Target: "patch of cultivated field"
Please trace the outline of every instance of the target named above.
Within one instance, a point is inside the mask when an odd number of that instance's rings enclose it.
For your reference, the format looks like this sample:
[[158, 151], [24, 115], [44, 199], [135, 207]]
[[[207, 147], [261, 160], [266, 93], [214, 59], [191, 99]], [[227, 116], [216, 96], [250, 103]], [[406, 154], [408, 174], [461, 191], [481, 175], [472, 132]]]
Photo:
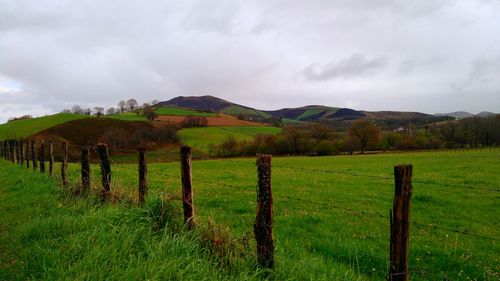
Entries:
[[230, 136], [234, 136], [236, 140], [241, 141], [247, 140], [251, 142], [257, 134], [278, 134], [281, 130], [280, 128], [263, 126], [231, 126], [227, 127], [213, 127], [195, 128], [183, 129], [178, 132], [182, 143], [198, 149], [206, 151], [210, 144], [220, 144]]
[[[499, 194], [500, 176], [498, 172], [500, 150], [482, 151], [386, 154], [357, 156], [316, 157], [274, 157], [272, 175], [275, 215], [276, 261], [276, 280], [292, 278], [299, 280], [386, 280], [389, 238], [389, 214], [394, 194], [393, 167], [397, 164], [414, 164], [410, 262], [411, 280], [498, 280], [500, 269], [500, 205]], [[198, 223], [205, 224], [210, 219], [227, 227], [234, 237], [243, 237], [251, 233], [255, 216], [257, 178], [254, 158], [193, 162], [194, 199]], [[150, 200], [165, 193], [172, 193], [178, 199], [181, 189], [179, 163], [149, 164]], [[113, 165], [113, 188], [136, 198], [137, 164]], [[95, 164], [91, 169], [95, 178], [94, 188], [98, 188], [100, 169]], [[75, 183], [79, 177], [79, 166], [72, 164], [70, 174]], [[253, 269], [242, 266], [231, 269], [245, 276]], [[242, 253], [250, 262], [256, 258], [254, 252]], [[180, 209], [180, 202], [176, 201], [175, 206]]]

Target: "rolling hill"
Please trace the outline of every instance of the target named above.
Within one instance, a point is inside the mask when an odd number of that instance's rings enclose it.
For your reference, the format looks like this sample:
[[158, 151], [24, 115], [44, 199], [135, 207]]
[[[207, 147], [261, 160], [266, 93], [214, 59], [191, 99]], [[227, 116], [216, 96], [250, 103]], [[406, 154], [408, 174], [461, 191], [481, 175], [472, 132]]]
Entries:
[[361, 119], [369, 119], [379, 124], [390, 128], [400, 126], [410, 122], [418, 125], [422, 125], [449, 119], [449, 116], [434, 116], [429, 114], [417, 112], [385, 111], [362, 111], [346, 108], [339, 108], [320, 105], [311, 105], [294, 108], [285, 108], [277, 110], [261, 110], [241, 105], [215, 97], [206, 95], [204, 96], [182, 96], [158, 103], [159, 106], [170, 106], [188, 108], [195, 110], [207, 111], [219, 113], [224, 113], [245, 118], [246, 120], [250, 120], [264, 122], [270, 122], [277, 119], [281, 120], [285, 124], [299, 124], [305, 122], [319, 122], [332, 124], [334, 126], [346, 126], [354, 120]]
[[60, 113], [53, 115], [29, 119], [26, 119], [14, 121], [3, 124], [0, 125], [0, 139], [17, 138], [23, 138], [35, 134], [39, 132], [57, 125], [65, 123], [69, 121], [87, 118], [90, 116], [85, 115], [66, 113]]

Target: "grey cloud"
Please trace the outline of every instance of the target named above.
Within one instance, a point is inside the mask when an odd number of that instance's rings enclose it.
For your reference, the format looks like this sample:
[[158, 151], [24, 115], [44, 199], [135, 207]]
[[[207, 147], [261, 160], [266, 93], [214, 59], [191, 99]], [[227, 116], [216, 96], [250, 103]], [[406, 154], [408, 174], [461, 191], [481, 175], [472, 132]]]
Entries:
[[[337, 106], [357, 105], [361, 109], [387, 109], [430, 110], [429, 93], [440, 95], [442, 103], [433, 105], [440, 111], [453, 111], [446, 99], [456, 94], [449, 86], [475, 77], [473, 85], [461, 92], [463, 110], [478, 111], [499, 108], [500, 96], [491, 97], [487, 103], [477, 97], [497, 91], [500, 87], [494, 79], [498, 74], [495, 60], [489, 61], [480, 59], [471, 65], [476, 58], [497, 58], [500, 53], [500, 38], [490, 35], [498, 33], [500, 6], [496, 0], [438, 0], [405, 2], [390, 0], [373, 1], [369, 0], [282, 0], [270, 1], [192, 0], [178, 1], [152, 0], [148, 1], [96, 0], [77, 1], [63, 0], [0, 0], [0, 95], [5, 98], [0, 101], [0, 123], [13, 114], [37, 114], [52, 113], [76, 103], [89, 107], [114, 105], [119, 100], [134, 97], [140, 101], [163, 100], [182, 95], [212, 94], [237, 102], [269, 109], [315, 103]], [[435, 57], [447, 57], [438, 63], [431, 64]], [[465, 29], [463, 19], [472, 19]]]
[[324, 65], [312, 64], [307, 67], [303, 70], [303, 74], [306, 79], [314, 81], [324, 81], [339, 78], [354, 78], [371, 76], [376, 74], [388, 65], [387, 59], [383, 57], [367, 58], [362, 54], [354, 54], [347, 58], [339, 61], [334, 61]]
[[480, 57], [476, 59], [472, 62], [472, 65], [470, 73], [470, 80], [479, 80], [482, 82], [488, 82], [493, 80], [497, 80], [500, 76], [500, 56], [496, 57]]

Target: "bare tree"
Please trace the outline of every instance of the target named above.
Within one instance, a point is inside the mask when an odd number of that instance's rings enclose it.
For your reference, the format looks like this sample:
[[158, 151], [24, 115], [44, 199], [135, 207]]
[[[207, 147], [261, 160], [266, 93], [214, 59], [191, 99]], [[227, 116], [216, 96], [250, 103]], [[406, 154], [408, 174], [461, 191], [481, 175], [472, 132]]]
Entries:
[[83, 113], [86, 115], [91, 115], [92, 113], [92, 109], [88, 108], [87, 108], [83, 110]]
[[138, 107], [138, 103], [135, 99], [131, 98], [133, 99], [130, 99], [126, 101], [126, 106], [130, 109], [128, 110], [132, 111]]
[[102, 107], [94, 107], [94, 111], [95, 111], [98, 118], [102, 116], [104, 112], [104, 108]]
[[82, 110], [81, 106], [77, 105], [75, 105], [71, 108], [71, 112], [75, 114], [83, 114], [83, 110]]
[[155, 105], [160, 102], [156, 99], [154, 99], [151, 103], [151, 105]]
[[122, 100], [118, 103], [117, 107], [118, 105], [119, 110], [123, 113], [126, 109], [126, 102], [123, 100]]
[[111, 107], [107, 109], [106, 114], [108, 115], [112, 115], [116, 113], [116, 111], [114, 107]]
[[370, 145], [378, 145], [380, 138], [381, 133], [379, 129], [373, 124], [366, 120], [358, 120], [353, 123], [348, 132], [348, 137], [356, 143], [357, 143], [362, 153], [364, 153], [365, 149]]

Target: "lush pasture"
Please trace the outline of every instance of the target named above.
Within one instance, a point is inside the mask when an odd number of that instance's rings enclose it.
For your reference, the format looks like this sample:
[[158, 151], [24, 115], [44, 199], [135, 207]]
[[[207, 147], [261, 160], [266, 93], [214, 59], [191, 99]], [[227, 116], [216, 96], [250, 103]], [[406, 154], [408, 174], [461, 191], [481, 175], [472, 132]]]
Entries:
[[235, 137], [239, 141], [247, 140], [249, 141], [254, 139], [257, 134], [276, 134], [280, 132], [281, 128], [261, 126], [236, 126], [234, 127], [213, 127], [195, 128], [183, 129], [179, 131], [179, 135], [183, 144], [189, 145], [200, 150], [206, 151], [209, 144], [220, 144], [230, 136]]
[[85, 118], [89, 118], [89, 116], [85, 115], [65, 113], [58, 114], [47, 116], [30, 119], [19, 120], [3, 124], [0, 125], [0, 139], [15, 138], [21, 138], [26, 137], [41, 131], [60, 124], [70, 121]]
[[[390, 154], [325, 157], [274, 157], [272, 174], [275, 209], [276, 271], [270, 278], [280, 280], [386, 280], [389, 238], [389, 226], [388, 213], [391, 208], [394, 190], [392, 177], [393, 165], [412, 163], [414, 168], [410, 263], [411, 280], [498, 280], [500, 252], [498, 241], [500, 237], [499, 175], [500, 151], [481, 151]], [[232, 237], [246, 237], [252, 230], [256, 205], [256, 176], [255, 159], [193, 161], [193, 179], [197, 220], [202, 227], [211, 219], [217, 224], [227, 226]], [[179, 163], [149, 164], [150, 203], [163, 193], [173, 194], [173, 198], [180, 198]], [[136, 198], [137, 168], [135, 164], [113, 165], [112, 189], [123, 196]], [[221, 273], [220, 279], [252, 279], [254, 256], [253, 249], [242, 252], [241, 262], [231, 267], [231, 276]], [[79, 211], [82, 216], [95, 218], [95, 212], [109, 213], [116, 209], [124, 210], [125, 214], [134, 213], [119, 207], [95, 206], [89, 214], [83, 210]], [[213, 278], [213, 266], [195, 250], [186, 253], [197, 258], [207, 272], [207, 278]], [[136, 258], [144, 252], [129, 252], [125, 246], [122, 250], [113, 250], [115, 256], [129, 255], [133, 263], [141, 264]], [[100, 169], [97, 165], [92, 165], [93, 189], [98, 189]], [[73, 163], [70, 167], [70, 176], [75, 184], [79, 177], [79, 166]], [[115, 245], [122, 246], [122, 239], [127, 239], [121, 227], [113, 227], [118, 236]], [[114, 261], [109, 261], [112, 265], [111, 276], [122, 276], [124, 269], [114, 267]], [[48, 264], [41, 271], [65, 271], [64, 267], [53, 268]], [[167, 249], [159, 247], [158, 252], [152, 249], [153, 261]], [[85, 252], [73, 259], [91, 259]], [[131, 238], [127, 245], [131, 247], [139, 242]], [[174, 200], [176, 209], [181, 209], [180, 201]], [[68, 224], [65, 231], [71, 232], [73, 225]], [[191, 241], [181, 241], [180, 245], [190, 245]], [[90, 245], [83, 244], [94, 251], [101, 252]], [[42, 243], [38, 251], [50, 245]], [[180, 255], [179, 262], [183, 264], [185, 256]], [[46, 208], [56, 208], [55, 202]], [[195, 263], [194, 274], [199, 269]], [[145, 240], [152, 234], [146, 233]], [[12, 179], [11, 185], [18, 184]]]
[[138, 114], [134, 112], [122, 112], [124, 113], [119, 113], [111, 115], [107, 115], [104, 117], [115, 119], [126, 121], [145, 121], [147, 120], [145, 116]]
[[154, 112], [160, 115], [166, 115], [187, 116], [201, 116], [208, 117], [217, 116], [217, 114], [209, 112], [202, 112], [189, 109], [178, 108], [174, 107], [158, 107]]
[[[412, 214], [411, 261], [412, 280], [464, 280], [468, 277], [494, 281], [499, 275], [500, 203], [498, 195], [500, 176], [496, 171], [500, 160], [500, 151], [476, 152], [454, 152], [326, 157], [286, 157], [273, 159], [273, 190], [275, 197], [275, 230], [279, 278], [294, 277], [301, 279], [325, 280], [354, 273], [361, 279], [383, 280], [386, 274], [389, 230], [388, 213], [392, 206], [393, 190], [392, 170], [395, 164], [412, 163], [414, 167], [414, 188]], [[205, 222], [210, 218], [228, 227], [234, 235], [243, 236], [251, 232], [255, 214], [255, 201], [256, 173], [253, 159], [201, 161], [193, 162], [193, 177], [197, 215]], [[166, 192], [180, 194], [179, 163], [149, 165], [151, 197]], [[137, 180], [135, 164], [116, 167], [114, 177], [118, 187], [134, 187]], [[135, 189], [130, 189], [131, 195], [135, 196]], [[299, 168], [313, 169], [319, 171], [303, 170]], [[99, 173], [97, 165], [93, 172]]]

